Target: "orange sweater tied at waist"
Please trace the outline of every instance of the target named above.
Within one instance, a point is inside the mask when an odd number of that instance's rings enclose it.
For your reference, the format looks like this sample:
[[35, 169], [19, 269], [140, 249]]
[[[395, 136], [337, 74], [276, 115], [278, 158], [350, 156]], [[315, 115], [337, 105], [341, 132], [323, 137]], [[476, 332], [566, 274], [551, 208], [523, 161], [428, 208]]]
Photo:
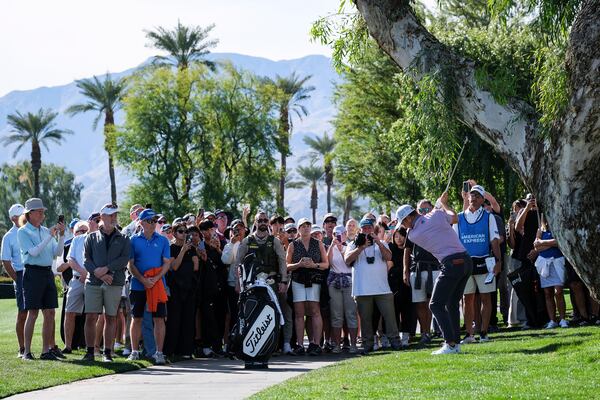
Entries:
[[[162, 278], [156, 282], [152, 288], [146, 288], [146, 301], [148, 308], [148, 312], [156, 312], [157, 310], [158, 303], [166, 303], [168, 299], [167, 293], [165, 288]], [[153, 277], [159, 275], [162, 270], [162, 267], [156, 267], [158, 268], [153, 268], [144, 272], [144, 277], [147, 278]]]

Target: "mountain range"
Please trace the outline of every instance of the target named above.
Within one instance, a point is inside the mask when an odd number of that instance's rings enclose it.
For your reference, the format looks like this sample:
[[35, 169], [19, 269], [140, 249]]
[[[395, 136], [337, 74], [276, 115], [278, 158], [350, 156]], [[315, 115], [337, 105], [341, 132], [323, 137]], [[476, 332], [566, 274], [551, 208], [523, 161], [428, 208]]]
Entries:
[[[80, 114], [73, 117], [68, 116], [63, 112], [71, 105], [82, 102], [86, 99], [80, 94], [75, 81], [65, 85], [22, 91], [13, 91], [0, 98], [0, 138], [10, 131], [6, 117], [16, 111], [25, 112], [36, 111], [40, 108], [51, 108], [60, 114], [55, 121], [60, 128], [73, 130], [74, 134], [67, 136], [65, 141], [59, 145], [51, 144], [48, 151], [42, 147], [42, 162], [64, 166], [75, 174], [76, 180], [84, 185], [79, 210], [81, 216], [86, 216], [106, 202], [110, 200], [109, 183], [106, 153], [103, 148], [102, 124], [94, 131], [92, 127], [95, 113]], [[288, 161], [288, 169], [294, 168], [308, 149], [302, 140], [306, 136], [314, 136], [332, 132], [331, 121], [334, 117], [336, 111], [331, 99], [335, 84], [342, 80], [334, 69], [329, 58], [321, 55], [311, 55], [296, 59], [276, 61], [268, 59], [233, 53], [211, 53], [206, 57], [212, 61], [228, 61], [238, 68], [249, 71], [257, 75], [273, 78], [277, 75], [288, 76], [294, 71], [300, 76], [313, 76], [307, 83], [315, 87], [310, 98], [304, 103], [310, 115], [294, 122], [294, 129], [290, 144], [292, 155]], [[309, 200], [311, 189], [287, 189], [286, 194], [286, 209], [297, 218], [310, 215]], [[119, 199], [123, 199], [128, 185], [135, 180], [123, 167], [116, 165], [116, 179]], [[0, 163], [13, 163], [30, 158], [29, 147], [24, 147], [13, 159], [14, 144], [0, 153]], [[326, 207], [324, 187], [320, 188], [318, 216], [324, 215]], [[129, 75], [140, 66], [112, 74], [115, 78]], [[116, 116], [117, 125], [123, 121], [124, 114], [119, 112]], [[275, 159], [279, 158], [279, 154], [274, 154]]]

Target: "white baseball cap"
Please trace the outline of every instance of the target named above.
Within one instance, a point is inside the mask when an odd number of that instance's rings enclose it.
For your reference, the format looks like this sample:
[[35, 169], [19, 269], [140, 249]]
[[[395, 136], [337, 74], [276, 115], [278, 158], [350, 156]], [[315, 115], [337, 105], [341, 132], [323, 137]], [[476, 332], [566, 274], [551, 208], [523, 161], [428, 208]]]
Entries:
[[483, 197], [485, 197], [485, 192], [484, 188], [480, 185], [474, 185], [470, 190], [469, 192], [475, 192], [479, 194]]
[[101, 208], [100, 213], [102, 215], [111, 215], [119, 212], [119, 210], [117, 206], [111, 203], [107, 203]]
[[309, 219], [305, 218], [300, 218], [298, 222], [297, 227], [299, 228], [303, 225], [307, 223], [311, 224], [311, 228], [312, 226], [312, 224]]
[[12, 218], [17, 216], [21, 216], [24, 212], [25, 209], [23, 205], [19, 204], [14, 204], [10, 207], [9, 212], [9, 217]]
[[414, 211], [413, 207], [407, 204], [406, 204], [399, 207], [396, 212], [396, 220], [398, 221], [398, 225], [402, 224], [403, 220]]

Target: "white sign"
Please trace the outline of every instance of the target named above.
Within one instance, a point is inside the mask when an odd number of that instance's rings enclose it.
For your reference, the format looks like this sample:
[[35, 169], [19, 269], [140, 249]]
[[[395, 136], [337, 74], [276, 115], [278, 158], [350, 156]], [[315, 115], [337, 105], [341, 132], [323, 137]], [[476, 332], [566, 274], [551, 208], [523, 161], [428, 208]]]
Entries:
[[265, 306], [263, 310], [255, 321], [244, 339], [243, 346], [243, 353], [254, 358], [257, 355], [276, 327], [275, 314], [275, 310], [269, 306]]

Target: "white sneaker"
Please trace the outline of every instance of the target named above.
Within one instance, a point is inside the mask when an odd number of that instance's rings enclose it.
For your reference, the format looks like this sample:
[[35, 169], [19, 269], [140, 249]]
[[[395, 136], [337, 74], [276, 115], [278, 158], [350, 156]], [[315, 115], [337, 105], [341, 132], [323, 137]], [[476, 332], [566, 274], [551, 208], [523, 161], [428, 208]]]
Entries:
[[124, 346], [121, 343], [117, 342], [115, 342], [113, 349], [114, 350], [116, 351], [122, 348]]
[[122, 353], [123, 356], [125, 357], [130, 355], [131, 353], [131, 349], [127, 348], [124, 348], [123, 352]]
[[550, 320], [545, 326], [544, 329], [553, 329], [558, 327], [559, 326], [554, 320]]
[[460, 344], [466, 344], [475, 343], [477, 342], [474, 336], [472, 335], [468, 335], [462, 340], [461, 340]]
[[157, 351], [153, 356], [154, 362], [155, 360], [155, 365], [162, 365], [166, 364], [166, 361], [163, 353]]
[[451, 346], [446, 343], [444, 343], [442, 347], [438, 350], [432, 352], [431, 354], [434, 355], [452, 354], [456, 354], [460, 352], [460, 348], [455, 345], [456, 346]]
[[561, 319], [559, 323], [559, 326], [562, 328], [568, 328], [569, 326], [568, 322], [564, 319]]
[[132, 351], [128, 358], [126, 359], [129, 361], [133, 361], [140, 360], [140, 358], [139, 351]]

